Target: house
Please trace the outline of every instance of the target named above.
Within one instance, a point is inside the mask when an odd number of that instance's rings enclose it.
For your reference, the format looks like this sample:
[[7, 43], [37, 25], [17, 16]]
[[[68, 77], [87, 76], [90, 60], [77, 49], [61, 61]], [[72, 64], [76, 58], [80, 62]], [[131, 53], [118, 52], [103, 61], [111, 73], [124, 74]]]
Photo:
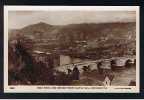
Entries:
[[34, 51], [33, 52], [32, 56], [33, 56], [36, 62], [40, 62], [40, 61], [44, 63], [48, 66], [55, 66], [53, 67], [58, 66], [59, 66], [60, 62], [59, 64], [60, 57], [57, 55], [47, 52], [45, 52], [36, 50]]
[[47, 54], [46, 56], [45, 52], [40, 51], [36, 50], [34, 50], [32, 56], [33, 54], [33, 58], [34, 57], [36, 62], [43, 61], [41, 62], [46, 62], [46, 60]]

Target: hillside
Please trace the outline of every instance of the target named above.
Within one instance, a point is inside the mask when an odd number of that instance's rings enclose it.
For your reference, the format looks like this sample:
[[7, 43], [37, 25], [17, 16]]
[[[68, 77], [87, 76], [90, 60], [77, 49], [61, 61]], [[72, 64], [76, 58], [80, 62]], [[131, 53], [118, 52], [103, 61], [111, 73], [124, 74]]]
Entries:
[[[116, 39], [127, 39], [129, 38], [131, 40], [135, 39], [135, 24], [134, 22], [122, 23], [98, 23], [100, 24], [91, 23], [73, 24], [66, 25], [62, 26], [55, 26], [51, 25], [41, 22], [39, 23], [27, 26], [23, 28], [16, 31], [16, 33], [17, 33], [29, 36], [34, 36], [34, 38], [42, 38], [53, 39], [57, 39], [61, 41], [61, 40], [66, 42], [66, 43], [77, 40], [96, 40], [106, 40], [115, 38]], [[12, 36], [11, 34], [10, 36]]]
[[[47, 50], [47, 48], [52, 47], [58, 47], [55, 45], [58, 45], [64, 49], [65, 48], [67, 48], [68, 49], [71, 45], [77, 41], [86, 41], [87, 45], [87, 49], [91, 51], [92, 50], [97, 51], [97, 49], [104, 52], [99, 53], [102, 54], [106, 51], [109, 53], [113, 48], [113, 51], [117, 51], [120, 52], [117, 50], [117, 46], [123, 52], [124, 47], [126, 52], [128, 52], [131, 48], [131, 50], [135, 50], [136, 27], [135, 22], [127, 22], [123, 23], [118, 22], [112, 23], [97, 23], [99, 24], [93, 23], [87, 23], [75, 24], [63, 25], [59, 26], [51, 25], [41, 22], [36, 24], [30, 25], [18, 30], [15, 30], [16, 34], [20, 34], [29, 37], [33, 37], [33, 38], [36, 42], [37, 46], [36, 48], [41, 49]], [[43, 41], [36, 41], [39, 40], [40, 39], [45, 39], [52, 40], [56, 40], [56, 42], [52, 43], [50, 41], [46, 43]], [[83, 48], [81, 49], [74, 46], [75, 49], [77, 49], [77, 51], [82, 51]], [[14, 34], [13, 32], [10, 36], [14, 37], [16, 35], [12, 35]], [[45, 46], [49, 44], [51, 44], [51, 46]]]

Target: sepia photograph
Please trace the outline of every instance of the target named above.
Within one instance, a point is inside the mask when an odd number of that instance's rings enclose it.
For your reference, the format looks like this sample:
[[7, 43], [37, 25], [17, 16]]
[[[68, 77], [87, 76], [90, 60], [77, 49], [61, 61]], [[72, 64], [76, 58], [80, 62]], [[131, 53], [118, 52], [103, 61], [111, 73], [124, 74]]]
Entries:
[[29, 6], [19, 7], [14, 6], [14, 7], [5, 6], [5, 18], [4, 22], [5, 26], [4, 39], [4, 81], [5, 86], [4, 88], [6, 92], [33, 92], [38, 91], [47, 92], [51, 91], [54, 92], [69, 92], [74, 90], [74, 92], [116, 92], [139, 92], [139, 18], [139, 10], [137, 6], [121, 7], [116, 6], [104, 7], [101, 6], [97, 7], [84, 7], [55, 6], [47, 7], [49, 6], [41, 7], [36, 6], [34, 7]]

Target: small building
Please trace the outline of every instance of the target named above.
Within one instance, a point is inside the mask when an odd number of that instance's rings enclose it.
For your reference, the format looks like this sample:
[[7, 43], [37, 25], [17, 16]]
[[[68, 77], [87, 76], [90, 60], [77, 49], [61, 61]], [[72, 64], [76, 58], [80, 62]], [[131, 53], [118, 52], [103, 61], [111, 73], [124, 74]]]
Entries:
[[59, 56], [48, 52], [44, 52], [36, 50], [34, 51], [33, 52], [32, 56], [34, 57], [36, 62], [40, 62], [40, 61], [44, 63], [48, 66], [53, 66], [54, 67], [59, 66], [60, 57]]
[[41, 62], [46, 62], [47, 53], [46, 55], [46, 53], [41, 51], [36, 50], [32, 52], [34, 53], [32, 54], [35, 59], [36, 62], [43, 61]]

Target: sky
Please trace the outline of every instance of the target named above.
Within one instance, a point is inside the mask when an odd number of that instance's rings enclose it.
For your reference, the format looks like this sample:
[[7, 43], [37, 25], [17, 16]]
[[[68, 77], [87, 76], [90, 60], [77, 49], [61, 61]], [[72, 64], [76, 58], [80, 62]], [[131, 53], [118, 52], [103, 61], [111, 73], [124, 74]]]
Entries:
[[65, 25], [69, 24], [86, 23], [98, 23], [115, 22], [135, 22], [136, 20], [136, 15], [135, 11], [9, 11], [8, 14], [8, 28], [11, 29], [19, 29], [24, 27], [28, 25], [35, 24], [40, 22], [44, 22], [48, 24], [55, 25]]

